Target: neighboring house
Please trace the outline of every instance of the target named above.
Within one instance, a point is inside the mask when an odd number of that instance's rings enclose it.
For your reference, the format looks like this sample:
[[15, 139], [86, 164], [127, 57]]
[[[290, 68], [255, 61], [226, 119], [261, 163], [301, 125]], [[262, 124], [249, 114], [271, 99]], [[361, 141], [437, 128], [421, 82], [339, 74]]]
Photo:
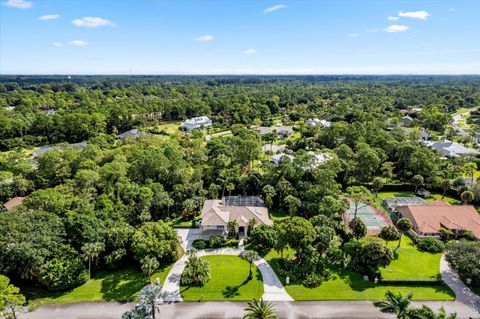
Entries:
[[309, 126], [320, 127], [329, 127], [333, 124], [331, 122], [323, 119], [321, 120], [317, 118], [312, 118], [314, 119], [307, 119], [307, 123]]
[[261, 135], [265, 135], [271, 133], [275, 133], [277, 136], [277, 138], [285, 138], [292, 135], [293, 133], [293, 128], [290, 126], [284, 126], [280, 125], [278, 126], [266, 127], [260, 126], [256, 128], [257, 132]]
[[447, 141], [430, 143], [426, 144], [435, 150], [436, 150], [446, 157], [459, 157], [463, 155], [480, 155], [480, 152], [474, 149], [466, 147], [458, 143], [446, 140]]
[[254, 196], [228, 196], [221, 199], [210, 199], [205, 201], [200, 218], [199, 226], [202, 231], [201, 237], [219, 236], [225, 238], [228, 236], [228, 231], [227, 226], [229, 222], [236, 221], [235, 232], [242, 236], [248, 233], [248, 229], [249, 221], [253, 219], [256, 221], [255, 226], [265, 224], [270, 226], [274, 223], [269, 217], [268, 210], [265, 206], [264, 201], [258, 197]]
[[[333, 157], [330, 153], [322, 152], [318, 152], [308, 151], [307, 153], [312, 156], [311, 157], [311, 163], [307, 166], [304, 168], [314, 168], [332, 159]], [[289, 158], [291, 162], [292, 161], [294, 160], [295, 156], [283, 153], [278, 153], [280, 154], [273, 155], [270, 159], [270, 161], [274, 164], [278, 166], [282, 158], [285, 157]]]
[[423, 199], [419, 197], [392, 197], [388, 198], [384, 198], [383, 202], [391, 212], [398, 213], [397, 209], [399, 206], [416, 205], [424, 205], [428, 203]]
[[415, 205], [399, 206], [397, 209], [401, 216], [408, 218], [412, 221], [413, 226], [413, 230], [419, 237], [437, 237], [441, 234], [440, 229], [443, 228], [453, 231], [455, 233], [464, 229], [472, 231], [477, 239], [480, 239], [480, 215], [472, 205], [451, 205], [441, 200], [436, 201], [423, 205]]
[[24, 197], [16, 197], [8, 201], [3, 205], [5, 210], [9, 211], [22, 204]]
[[413, 118], [407, 115], [406, 116], [405, 115], [399, 123], [399, 126], [411, 126], [413, 123]]
[[271, 155], [270, 162], [278, 166], [279, 165], [282, 158], [285, 157], [292, 161], [294, 160], [294, 156], [288, 154], [282, 153], [278, 153], [280, 154], [276, 154], [272, 156]]
[[275, 153], [282, 152], [286, 149], [286, 145], [268, 144], [266, 144], [262, 146], [262, 151], [265, 152], [271, 152], [275, 154]]
[[420, 133], [420, 141], [425, 141], [423, 142], [432, 141], [433, 139], [433, 135], [430, 134], [424, 130], [423, 129]]
[[140, 137], [141, 136], [145, 135], [147, 134], [137, 129], [133, 129], [128, 131], [127, 131], [117, 135], [117, 140], [123, 140], [129, 137], [133, 138], [135, 139]]
[[66, 146], [62, 145], [52, 146], [43, 146], [39, 149], [33, 151], [32, 153], [32, 157], [34, 158], [44, 154], [45, 153], [54, 150], [61, 150], [66, 148], [67, 147], [77, 147], [81, 149], [83, 149], [87, 146], [87, 142], [83, 141], [78, 143], [69, 144]]
[[200, 117], [196, 117], [189, 119], [188, 118], [185, 122], [181, 123], [180, 128], [184, 131], [189, 132], [195, 129], [202, 129], [207, 128], [212, 126], [212, 121], [206, 116], [202, 116]]

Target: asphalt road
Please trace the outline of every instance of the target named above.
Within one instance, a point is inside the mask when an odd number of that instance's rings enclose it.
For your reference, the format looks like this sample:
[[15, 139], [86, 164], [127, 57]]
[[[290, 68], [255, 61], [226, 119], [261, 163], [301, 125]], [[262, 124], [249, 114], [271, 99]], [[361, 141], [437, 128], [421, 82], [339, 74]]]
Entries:
[[[374, 307], [372, 301], [304, 301], [302, 302], [274, 302], [279, 318], [298, 319], [308, 318], [331, 319], [394, 319], [392, 315], [381, 313]], [[98, 303], [85, 303], [50, 305], [40, 307], [37, 311], [19, 316], [22, 319], [119, 319], [123, 313], [135, 305], [131, 303], [123, 304], [112, 302], [100, 302]], [[247, 303], [241, 302], [182, 302], [162, 305], [160, 307], [160, 315], [156, 318], [165, 319], [199, 319], [242, 318]], [[460, 302], [443, 302], [413, 302], [414, 307], [425, 304], [434, 309], [444, 306], [447, 312], [457, 312], [459, 319], [466, 319], [471, 318], [480, 319], [480, 314], [471, 308]]]

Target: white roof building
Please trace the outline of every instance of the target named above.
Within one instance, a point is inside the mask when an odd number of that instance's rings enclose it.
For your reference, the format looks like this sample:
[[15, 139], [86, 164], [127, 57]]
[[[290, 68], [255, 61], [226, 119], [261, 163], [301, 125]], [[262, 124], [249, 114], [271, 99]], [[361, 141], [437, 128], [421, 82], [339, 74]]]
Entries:
[[448, 157], [459, 157], [463, 155], [480, 155], [480, 152], [474, 149], [466, 147], [458, 143], [447, 140], [443, 142], [431, 142], [426, 144], [436, 150], [440, 152], [443, 156]]
[[196, 117], [189, 119], [182, 123], [181, 124], [180, 128], [184, 131], [191, 131], [195, 129], [199, 129], [206, 128], [212, 126], [212, 121], [206, 116], [199, 116], [201, 117]]
[[333, 124], [331, 122], [323, 119], [321, 120], [317, 118], [312, 118], [314, 119], [307, 119], [307, 124], [311, 126], [320, 127], [329, 127]]

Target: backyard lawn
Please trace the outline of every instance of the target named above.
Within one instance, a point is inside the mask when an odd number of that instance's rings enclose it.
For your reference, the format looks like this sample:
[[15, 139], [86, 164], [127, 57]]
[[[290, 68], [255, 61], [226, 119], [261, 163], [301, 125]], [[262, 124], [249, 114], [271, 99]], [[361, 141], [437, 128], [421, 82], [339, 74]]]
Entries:
[[[123, 268], [123, 269], [99, 272], [91, 279], [84, 284], [76, 288], [66, 292], [50, 292], [44, 289], [28, 287], [23, 288], [22, 291], [28, 298], [37, 300], [42, 303], [63, 303], [86, 302], [111, 301], [134, 301], [139, 291], [148, 283], [145, 275], [135, 268]], [[173, 264], [161, 268], [151, 278], [155, 282], [156, 278], [159, 277], [162, 284], [165, 280]]]
[[[375, 284], [370, 281], [364, 281], [360, 274], [346, 270], [337, 270], [332, 272], [332, 278], [325, 282], [316, 288], [307, 288], [300, 284], [293, 283], [285, 287], [290, 296], [296, 300], [376, 300], [383, 299], [386, 291], [389, 290], [405, 294], [412, 291], [415, 300], [454, 300], [454, 295], [448, 287], [444, 285], [433, 285], [429, 286], [421, 285], [385, 285]], [[433, 270], [430, 270], [429, 266], [420, 266], [419, 260], [413, 260], [414, 257], [409, 254], [409, 256], [403, 256], [396, 260], [387, 268], [393, 271], [388, 273], [393, 277], [394, 273], [404, 276], [404, 278], [417, 270], [423, 279], [427, 275], [435, 275], [438, 271], [438, 262]], [[272, 249], [265, 257], [277, 274], [279, 274], [278, 267], [278, 262], [280, 255]], [[407, 245], [407, 241], [404, 237], [401, 245], [406, 247], [398, 250], [401, 255], [404, 249], [408, 252], [411, 249]], [[427, 256], [422, 256], [421, 261], [433, 262]], [[293, 251], [289, 250], [284, 252], [284, 256], [293, 254]], [[279, 276], [280, 279], [285, 286], [285, 277]], [[410, 264], [403, 264], [408, 261]]]
[[181, 287], [181, 293], [183, 300], [188, 301], [228, 300], [251, 300], [254, 298], [259, 299], [263, 294], [263, 282], [261, 274], [254, 264], [252, 280], [248, 278], [250, 266], [248, 262], [237, 256], [218, 255], [216, 256], [210, 256], [200, 257], [210, 262], [210, 273], [211, 277], [208, 283], [202, 287]]

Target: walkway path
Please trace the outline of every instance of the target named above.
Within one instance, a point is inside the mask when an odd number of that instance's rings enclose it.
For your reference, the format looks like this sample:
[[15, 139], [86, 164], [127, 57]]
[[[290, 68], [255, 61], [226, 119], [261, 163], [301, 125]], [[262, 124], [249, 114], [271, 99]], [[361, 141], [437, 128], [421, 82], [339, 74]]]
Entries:
[[456, 296], [456, 301], [467, 305], [475, 309], [480, 312], [480, 297], [470, 290], [460, 279], [458, 275], [455, 271], [450, 268], [450, 266], [446, 260], [443, 254], [440, 261], [440, 270], [441, 276], [443, 280], [450, 288], [454, 292]]
[[[302, 319], [306, 318], [331, 319], [395, 319], [393, 315], [381, 313], [374, 305], [372, 301], [303, 301], [301, 302], [273, 302], [280, 319]], [[136, 304], [132, 303], [102, 302], [93, 302], [89, 303], [55, 304], [41, 306], [37, 311], [19, 316], [19, 319], [119, 319], [123, 313], [131, 309]], [[206, 319], [243, 318], [246, 302], [235, 302], [225, 301], [223, 302], [191, 302], [173, 303], [160, 305], [160, 314], [157, 318], [166, 319]], [[436, 310], [443, 306], [447, 313], [457, 312], [457, 319], [479, 319], [480, 315], [471, 308], [461, 303], [454, 301], [424, 301], [422, 302], [412, 302], [412, 306], [419, 307], [424, 304]]]
[[[288, 294], [273, 270], [265, 259], [261, 258], [254, 262], [262, 274], [264, 287], [264, 293], [262, 297], [264, 300], [275, 301], [294, 301]], [[174, 264], [167, 277], [163, 286], [163, 291], [166, 296], [164, 300], [168, 302], [175, 302], [182, 301], [180, 293], [180, 279], [189, 256], [185, 255]], [[240, 256], [244, 249], [228, 248], [200, 250], [196, 253], [200, 257], [210, 255], [233, 255]]]

